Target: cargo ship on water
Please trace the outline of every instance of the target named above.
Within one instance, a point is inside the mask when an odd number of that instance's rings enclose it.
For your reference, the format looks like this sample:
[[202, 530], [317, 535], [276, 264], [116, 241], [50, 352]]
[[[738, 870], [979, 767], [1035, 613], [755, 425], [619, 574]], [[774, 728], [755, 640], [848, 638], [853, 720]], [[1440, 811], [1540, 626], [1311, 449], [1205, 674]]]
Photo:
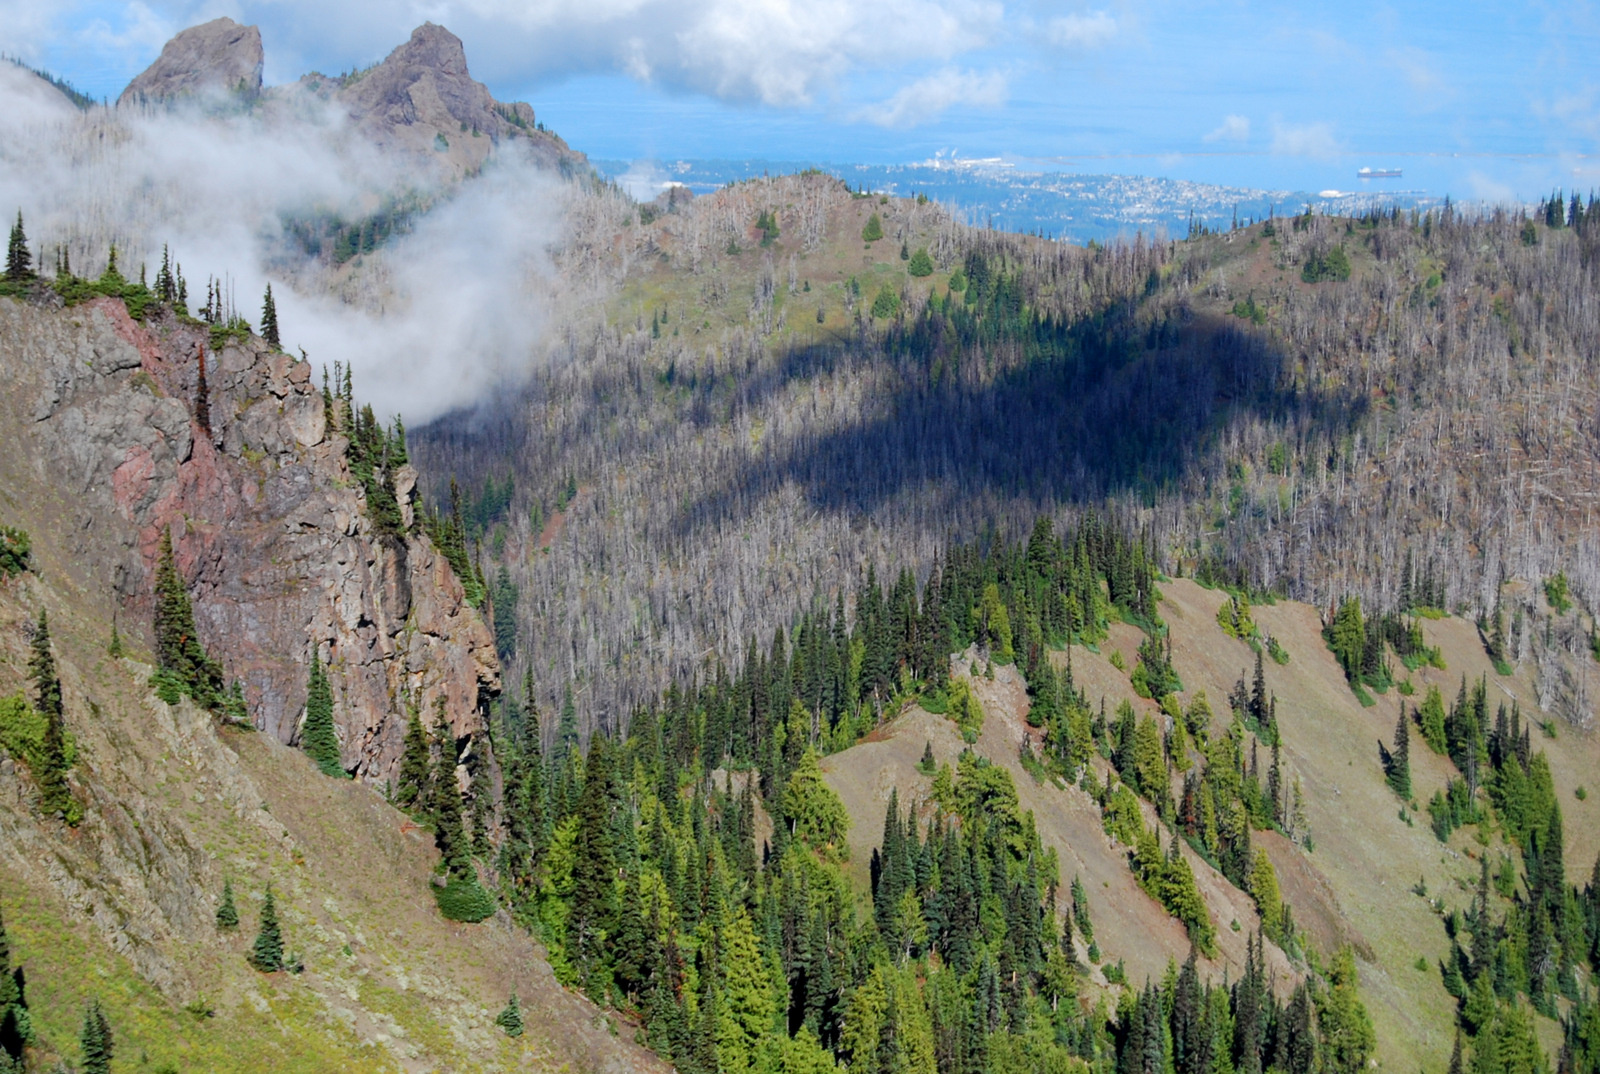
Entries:
[[1398, 178], [1402, 177], [1402, 170], [1385, 168], [1375, 169], [1368, 167], [1363, 167], [1357, 173], [1357, 177], [1361, 180]]

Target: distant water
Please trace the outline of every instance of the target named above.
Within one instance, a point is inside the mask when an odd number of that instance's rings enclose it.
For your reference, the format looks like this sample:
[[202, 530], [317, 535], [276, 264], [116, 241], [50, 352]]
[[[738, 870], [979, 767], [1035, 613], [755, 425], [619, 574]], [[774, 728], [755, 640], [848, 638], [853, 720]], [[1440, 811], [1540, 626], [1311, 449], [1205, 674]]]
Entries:
[[675, 182], [700, 195], [740, 180], [817, 168], [842, 179], [852, 187], [904, 197], [921, 193], [947, 206], [969, 222], [1016, 232], [1035, 233], [1080, 244], [1142, 234], [1182, 237], [1194, 223], [1217, 231], [1252, 219], [1297, 214], [1309, 203], [1319, 212], [1356, 213], [1376, 206], [1431, 207], [1444, 199], [1399, 179], [1359, 181], [1353, 164], [1342, 187], [1313, 190], [1251, 188], [1183, 178], [1160, 178], [1130, 174], [1084, 174], [1002, 161], [969, 161], [890, 165], [757, 160], [685, 160], [662, 162], [595, 160], [596, 167], [641, 200], [649, 200]]

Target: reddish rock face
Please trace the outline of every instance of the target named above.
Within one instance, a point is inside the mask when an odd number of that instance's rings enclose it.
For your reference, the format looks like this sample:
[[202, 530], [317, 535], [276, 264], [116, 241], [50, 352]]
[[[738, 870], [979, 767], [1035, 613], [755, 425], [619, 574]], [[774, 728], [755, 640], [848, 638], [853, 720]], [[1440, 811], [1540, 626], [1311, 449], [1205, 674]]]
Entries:
[[[163, 529], [172, 531], [176, 561], [189, 585], [202, 641], [230, 678], [240, 679], [257, 726], [287, 743], [295, 741], [304, 707], [309, 664], [314, 647], [328, 666], [345, 768], [378, 784], [396, 777], [408, 716], [433, 724], [439, 698], [469, 773], [479, 769], [474, 746], [484, 731], [487, 705], [500, 689], [493, 637], [446, 562], [424, 535], [388, 539], [373, 534], [345, 457], [346, 439], [331, 428], [310, 366], [252, 340], [209, 354], [203, 331], [168, 320], [152, 330], [130, 321], [120, 301], [100, 300], [70, 311], [51, 311], [0, 302], [0, 350], [17, 340], [19, 365], [41, 373], [30, 416], [49, 478], [74, 494], [97, 531], [76, 550], [75, 568], [110, 579], [121, 602], [124, 630], [149, 623], [155, 560]], [[193, 420], [201, 350], [206, 352], [210, 434]], [[407, 523], [415, 475], [407, 471], [396, 483]]]

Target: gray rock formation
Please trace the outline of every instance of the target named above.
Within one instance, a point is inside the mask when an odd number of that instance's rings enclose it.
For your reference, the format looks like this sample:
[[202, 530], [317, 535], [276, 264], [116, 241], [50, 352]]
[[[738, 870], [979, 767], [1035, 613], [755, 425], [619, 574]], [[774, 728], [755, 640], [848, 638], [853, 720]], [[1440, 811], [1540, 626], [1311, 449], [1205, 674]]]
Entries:
[[132, 81], [119, 97], [118, 104], [142, 102], [170, 102], [187, 97], [221, 96], [233, 94], [248, 100], [258, 96], [262, 86], [263, 50], [259, 29], [254, 26], [242, 26], [225, 17], [184, 30], [167, 43], [156, 61]]
[[[372, 534], [360, 485], [350, 477], [345, 438], [330, 426], [309, 363], [270, 351], [260, 340], [229, 344], [207, 360], [211, 430], [202, 429], [193, 416], [204, 331], [168, 317], [154, 328], [131, 322], [120, 301], [102, 300], [61, 312], [0, 299], [0, 362], [13, 380], [0, 415], [0, 440], [37, 446], [26, 463], [15, 451], [0, 466], [0, 486], [38, 502], [59, 497], [60, 534], [38, 534], [57, 548], [82, 586], [117, 593], [126, 635], [142, 631], [151, 620], [153, 571], [162, 531], [172, 531], [178, 565], [188, 581], [202, 641], [231, 678], [240, 679], [257, 726], [288, 744], [296, 740], [313, 646], [329, 665], [345, 768], [379, 785], [396, 776], [409, 714], [433, 724], [440, 699], [469, 774], [493, 767], [477, 747], [489, 702], [500, 690], [493, 637], [442, 556], [420, 533], [396, 540]], [[414, 473], [404, 472], [396, 487], [408, 523]]]
[[336, 82], [314, 74], [301, 80], [301, 85], [332, 95], [367, 136], [382, 147], [449, 164], [461, 172], [474, 172], [503, 140], [516, 139], [545, 164], [558, 165], [563, 159], [582, 160], [555, 136], [537, 129], [533, 108], [524, 102], [505, 104], [496, 101], [485, 86], [470, 77], [462, 41], [444, 27], [425, 22], [378, 66]]

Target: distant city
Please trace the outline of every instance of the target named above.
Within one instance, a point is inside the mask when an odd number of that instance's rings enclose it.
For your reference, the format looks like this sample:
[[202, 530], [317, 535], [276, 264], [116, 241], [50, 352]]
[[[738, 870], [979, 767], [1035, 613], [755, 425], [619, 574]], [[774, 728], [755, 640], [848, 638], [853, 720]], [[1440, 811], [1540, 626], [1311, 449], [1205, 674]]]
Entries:
[[[1269, 216], [1301, 213], [1309, 203], [1318, 212], [1350, 214], [1378, 207], [1428, 208], [1443, 200], [1423, 191], [1370, 186], [1354, 191], [1264, 190], [1144, 176], [1078, 174], [1055, 171], [1031, 171], [998, 159], [938, 158], [913, 165], [872, 165], [760, 160], [592, 161], [599, 171], [644, 201], [677, 183], [699, 195], [739, 180], [818, 167], [857, 188], [899, 196], [926, 194], [971, 223], [1016, 232], [1035, 233], [1077, 244], [1143, 235], [1185, 236], [1193, 223], [1215, 231]], [[1374, 169], [1359, 178], [1399, 176], [1387, 169]]]

